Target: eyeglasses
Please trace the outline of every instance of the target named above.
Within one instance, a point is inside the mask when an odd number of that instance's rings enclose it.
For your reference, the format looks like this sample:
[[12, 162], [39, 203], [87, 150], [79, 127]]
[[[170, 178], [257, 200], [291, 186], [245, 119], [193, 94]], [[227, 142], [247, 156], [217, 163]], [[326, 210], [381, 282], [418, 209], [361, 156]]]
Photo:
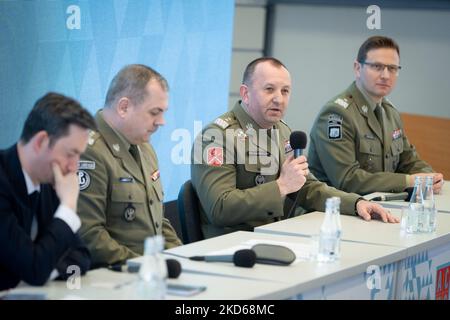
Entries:
[[363, 65], [368, 65], [373, 71], [381, 73], [382, 72], [387, 68], [389, 73], [394, 75], [398, 75], [400, 70], [401, 70], [401, 66], [397, 65], [388, 65], [380, 63], [364, 62], [366, 61], [362, 62], [359, 62]]

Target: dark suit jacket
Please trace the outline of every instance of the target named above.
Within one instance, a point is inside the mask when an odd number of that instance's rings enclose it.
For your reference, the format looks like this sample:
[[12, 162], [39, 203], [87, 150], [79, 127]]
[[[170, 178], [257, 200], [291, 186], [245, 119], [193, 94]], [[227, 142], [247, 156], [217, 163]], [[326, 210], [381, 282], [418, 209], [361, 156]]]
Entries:
[[[66, 272], [68, 265], [78, 265], [83, 273], [90, 268], [90, 254], [79, 238], [64, 221], [53, 216], [60, 203], [58, 198], [52, 186], [42, 184], [38, 204], [33, 211], [27, 192], [25, 180], [18, 157], [17, 146], [15, 145], [8, 149], [0, 151], [0, 290], [14, 287], [22, 280], [32, 285], [43, 285], [48, 279], [52, 271], [56, 268], [63, 279], [73, 275]], [[37, 237], [33, 243], [30, 235], [32, 221], [35, 213], [38, 220], [38, 233]]]

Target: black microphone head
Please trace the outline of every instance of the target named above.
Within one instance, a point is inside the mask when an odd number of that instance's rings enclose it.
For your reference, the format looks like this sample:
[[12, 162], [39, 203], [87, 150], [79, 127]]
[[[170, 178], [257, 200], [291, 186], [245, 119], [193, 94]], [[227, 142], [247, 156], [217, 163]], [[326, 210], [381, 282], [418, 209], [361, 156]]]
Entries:
[[307, 136], [305, 132], [301, 131], [293, 131], [290, 135], [290, 145], [292, 149], [299, 149], [303, 150], [306, 148], [307, 142]]
[[166, 259], [167, 268], [168, 272], [168, 278], [178, 278], [181, 273], [182, 269], [181, 265], [177, 260], [173, 259]]
[[233, 256], [233, 261], [236, 266], [249, 268], [253, 267], [256, 262], [256, 254], [253, 250], [249, 249], [243, 249], [235, 252]]

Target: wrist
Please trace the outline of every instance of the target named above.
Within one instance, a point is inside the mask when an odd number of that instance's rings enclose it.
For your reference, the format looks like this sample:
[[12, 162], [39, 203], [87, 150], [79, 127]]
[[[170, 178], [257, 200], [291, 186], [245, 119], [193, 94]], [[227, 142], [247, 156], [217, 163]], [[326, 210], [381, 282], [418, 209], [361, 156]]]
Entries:
[[288, 194], [284, 185], [280, 180], [281, 179], [277, 179], [276, 182], [278, 186], [281, 196], [284, 197]]
[[355, 215], [359, 215], [358, 210], [358, 203], [363, 200], [365, 199], [362, 197], [358, 198], [355, 202], [354, 211]]

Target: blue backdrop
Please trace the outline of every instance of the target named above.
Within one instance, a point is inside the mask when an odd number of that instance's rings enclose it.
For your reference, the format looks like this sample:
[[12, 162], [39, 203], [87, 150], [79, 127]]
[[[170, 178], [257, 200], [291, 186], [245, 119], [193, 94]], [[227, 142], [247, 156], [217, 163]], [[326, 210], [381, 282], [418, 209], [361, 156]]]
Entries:
[[160, 129], [151, 139], [159, 157], [161, 173], [167, 201], [175, 199], [181, 184], [190, 177], [189, 165], [179, 159], [189, 158], [184, 153], [194, 134], [194, 121], [200, 121], [204, 125], [226, 110], [227, 106], [231, 53], [234, 0], [147, 0], [19, 1], [0, 1], [0, 148], [4, 148], [15, 142], [19, 137], [23, 122], [36, 99], [48, 91], [56, 91], [76, 98], [93, 113], [102, 107], [109, 82], [119, 69], [128, 63], [142, 63], [153, 67], [166, 77], [171, 88], [168, 112], [166, 116], [166, 126]]

